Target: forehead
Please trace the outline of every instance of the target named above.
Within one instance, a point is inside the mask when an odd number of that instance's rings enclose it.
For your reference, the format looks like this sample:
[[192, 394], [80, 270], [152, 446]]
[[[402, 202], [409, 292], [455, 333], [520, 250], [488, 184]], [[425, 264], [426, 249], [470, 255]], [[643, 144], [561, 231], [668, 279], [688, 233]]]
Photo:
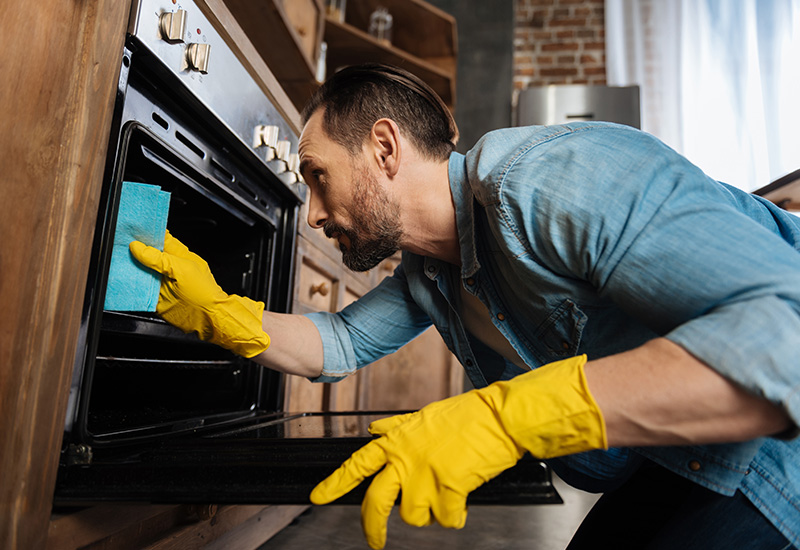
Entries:
[[301, 172], [306, 168], [312, 165], [321, 167], [339, 162], [345, 158], [350, 158], [350, 152], [340, 144], [332, 140], [322, 128], [324, 111], [320, 109], [309, 118], [302, 131], [298, 145], [298, 150]]
[[323, 117], [323, 110], [319, 109], [309, 118], [302, 131], [299, 139], [298, 148], [298, 152], [302, 157], [304, 153], [308, 154], [309, 152], [319, 148], [327, 147], [335, 144], [328, 136], [322, 127]]

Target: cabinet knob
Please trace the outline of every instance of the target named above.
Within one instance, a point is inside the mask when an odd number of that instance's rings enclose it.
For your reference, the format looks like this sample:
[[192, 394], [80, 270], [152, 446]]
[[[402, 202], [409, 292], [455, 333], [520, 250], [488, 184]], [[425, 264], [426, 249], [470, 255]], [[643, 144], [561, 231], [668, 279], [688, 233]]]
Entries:
[[329, 292], [329, 288], [327, 282], [323, 282], [315, 285], [311, 285], [310, 292], [311, 297], [318, 292], [322, 297], [327, 296]]

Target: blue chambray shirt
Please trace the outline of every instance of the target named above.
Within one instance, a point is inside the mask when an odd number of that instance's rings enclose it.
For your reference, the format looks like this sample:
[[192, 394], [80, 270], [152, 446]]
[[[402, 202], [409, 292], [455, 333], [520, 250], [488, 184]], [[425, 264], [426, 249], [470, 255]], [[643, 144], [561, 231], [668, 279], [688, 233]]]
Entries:
[[[404, 345], [433, 323], [476, 387], [524, 372], [465, 332], [460, 316], [459, 284], [485, 303], [497, 328], [531, 368], [584, 352], [592, 359], [631, 349], [655, 337], [666, 337], [749, 391], [784, 407], [800, 426], [800, 220], [767, 201], [715, 181], [652, 136], [627, 127], [604, 123], [578, 123], [561, 126], [515, 128], [487, 133], [466, 156], [454, 153], [449, 160], [449, 179], [456, 211], [462, 266], [406, 253], [395, 273], [362, 298], [337, 314], [309, 314], [321, 333], [324, 349], [324, 369], [317, 381], [335, 381]], [[555, 471], [568, 482], [585, 490], [604, 491], [624, 481], [644, 456], [712, 490], [728, 495], [739, 489], [796, 545], [800, 545], [800, 439], [764, 438], [747, 443], [593, 451], [549, 461]]]

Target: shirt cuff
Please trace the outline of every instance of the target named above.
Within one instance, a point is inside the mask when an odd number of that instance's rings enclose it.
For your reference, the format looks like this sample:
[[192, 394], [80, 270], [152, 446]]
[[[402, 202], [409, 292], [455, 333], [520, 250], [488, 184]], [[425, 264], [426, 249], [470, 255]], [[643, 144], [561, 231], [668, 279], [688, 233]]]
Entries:
[[322, 312], [315, 312], [304, 315], [314, 323], [320, 334], [323, 345], [323, 367], [322, 372], [318, 377], [308, 378], [311, 382], [338, 382], [356, 371], [356, 357], [343, 322], [337, 314]]

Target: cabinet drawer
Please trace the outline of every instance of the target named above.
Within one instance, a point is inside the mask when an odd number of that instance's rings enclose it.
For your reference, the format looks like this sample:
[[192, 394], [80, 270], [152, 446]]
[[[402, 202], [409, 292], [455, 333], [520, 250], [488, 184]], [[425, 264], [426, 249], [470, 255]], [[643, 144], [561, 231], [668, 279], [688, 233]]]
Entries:
[[334, 311], [337, 301], [337, 293], [338, 281], [333, 274], [328, 272], [307, 257], [303, 257], [299, 270], [299, 281], [297, 291], [297, 299], [305, 305], [320, 311]]

